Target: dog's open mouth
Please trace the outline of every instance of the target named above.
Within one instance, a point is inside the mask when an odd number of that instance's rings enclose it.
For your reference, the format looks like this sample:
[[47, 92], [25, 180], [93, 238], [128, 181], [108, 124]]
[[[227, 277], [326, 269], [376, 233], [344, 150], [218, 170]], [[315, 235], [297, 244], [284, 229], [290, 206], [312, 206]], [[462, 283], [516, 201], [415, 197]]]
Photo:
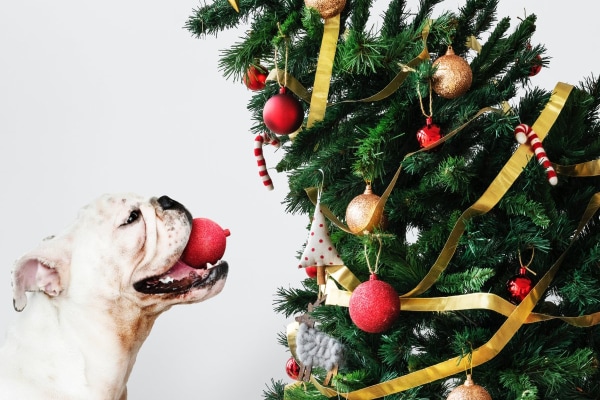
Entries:
[[134, 284], [134, 289], [145, 294], [162, 294], [185, 293], [191, 290], [207, 287], [213, 285], [217, 282], [226, 277], [228, 270], [228, 265], [226, 261], [220, 260], [215, 265], [207, 264], [203, 267], [199, 268], [193, 268], [181, 261], [177, 261], [167, 272], [161, 275], [148, 278]]

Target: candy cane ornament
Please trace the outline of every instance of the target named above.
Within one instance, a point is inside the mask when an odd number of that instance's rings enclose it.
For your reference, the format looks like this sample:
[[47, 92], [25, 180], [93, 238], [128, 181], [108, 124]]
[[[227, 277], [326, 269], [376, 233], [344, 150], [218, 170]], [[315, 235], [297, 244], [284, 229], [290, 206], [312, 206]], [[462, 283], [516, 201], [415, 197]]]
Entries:
[[267, 133], [262, 134], [257, 134], [255, 137], [254, 155], [255, 155], [259, 171], [259, 175], [262, 179], [264, 186], [269, 190], [273, 190], [274, 186], [269, 174], [266, 166], [266, 162], [264, 158], [262, 149], [265, 141], [274, 146], [279, 147], [279, 141], [270, 137]]
[[556, 185], [558, 181], [556, 173], [549, 160], [540, 140], [535, 132], [531, 127], [525, 124], [520, 124], [514, 129], [515, 137], [518, 143], [524, 144], [528, 141], [533, 149], [536, 157], [540, 165], [545, 169], [549, 183], [552, 185]]

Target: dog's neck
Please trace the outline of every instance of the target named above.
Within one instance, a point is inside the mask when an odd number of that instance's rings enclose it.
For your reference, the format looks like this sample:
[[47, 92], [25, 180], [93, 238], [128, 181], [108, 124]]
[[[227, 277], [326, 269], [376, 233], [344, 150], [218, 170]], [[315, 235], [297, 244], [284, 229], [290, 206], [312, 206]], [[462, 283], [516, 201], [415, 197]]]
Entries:
[[[27, 307], [17, 319], [13, 328], [9, 333], [3, 351], [7, 349], [18, 349], [19, 357], [11, 357], [9, 353], [0, 358], [5, 365], [0, 365], [0, 370], [6, 368], [20, 373], [22, 378], [30, 378], [36, 387], [44, 387], [51, 392], [53, 387], [62, 388], [70, 388], [77, 394], [88, 392], [87, 400], [125, 399], [126, 384], [134, 364], [138, 351], [147, 337], [158, 314], [147, 314], [128, 303], [129, 308], [119, 302], [128, 300], [117, 300], [112, 304], [97, 305], [106, 309], [94, 309], [88, 304], [81, 308], [76, 304], [66, 301], [58, 308], [55, 303], [61, 299], [50, 299], [42, 293], [36, 293], [31, 296]], [[52, 315], [52, 318], [37, 319], [37, 315]], [[46, 340], [40, 341], [40, 331], [43, 335]], [[68, 399], [70, 395], [66, 392], [62, 398]], [[116, 308], [126, 307], [127, 313]], [[44, 359], [44, 363], [32, 362]], [[23, 365], [15, 365], [22, 360]]]

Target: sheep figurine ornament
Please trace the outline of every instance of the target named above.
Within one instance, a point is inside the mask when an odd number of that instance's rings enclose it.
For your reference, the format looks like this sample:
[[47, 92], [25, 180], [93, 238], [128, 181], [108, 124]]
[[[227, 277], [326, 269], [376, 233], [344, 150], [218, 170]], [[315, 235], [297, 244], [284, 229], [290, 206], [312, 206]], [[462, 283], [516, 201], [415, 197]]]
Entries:
[[[327, 375], [323, 382], [324, 385], [328, 385], [332, 377], [336, 375], [343, 360], [343, 346], [338, 340], [315, 328], [315, 320], [307, 313], [295, 318], [299, 325], [296, 337], [296, 353], [300, 369], [298, 380], [309, 381], [311, 373], [313, 367], [321, 367], [327, 371]], [[309, 312], [313, 311], [315, 305], [309, 304], [308, 308]]]

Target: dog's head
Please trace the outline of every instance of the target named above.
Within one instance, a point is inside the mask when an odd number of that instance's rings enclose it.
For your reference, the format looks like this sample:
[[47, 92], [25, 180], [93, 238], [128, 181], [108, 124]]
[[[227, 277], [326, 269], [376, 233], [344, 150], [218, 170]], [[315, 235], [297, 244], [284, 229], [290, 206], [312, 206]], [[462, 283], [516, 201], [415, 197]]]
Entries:
[[174, 304], [198, 302], [212, 297], [221, 291], [225, 283], [228, 267], [226, 262], [192, 268], [179, 260], [190, 237], [192, 216], [184, 206], [166, 196], [147, 199], [134, 194], [116, 194], [103, 196], [81, 209], [74, 223], [61, 234], [42, 241], [39, 246], [19, 259], [13, 270], [14, 307], [18, 311], [23, 310], [28, 302], [26, 292], [40, 292], [59, 301], [67, 298], [77, 302], [114, 302], [124, 299], [154, 313], [160, 312]]

